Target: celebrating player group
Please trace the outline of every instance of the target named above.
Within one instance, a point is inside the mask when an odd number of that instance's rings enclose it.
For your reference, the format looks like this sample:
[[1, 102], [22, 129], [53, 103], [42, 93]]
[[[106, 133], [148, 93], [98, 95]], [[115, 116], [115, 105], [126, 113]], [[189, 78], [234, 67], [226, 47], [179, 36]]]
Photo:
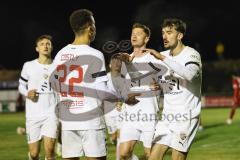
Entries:
[[[81, 156], [89, 160], [107, 160], [106, 130], [108, 133], [111, 141], [116, 147], [116, 160], [138, 160], [137, 156], [133, 154], [135, 146], [138, 141], [142, 142], [146, 159], [153, 160], [163, 160], [165, 153], [171, 147], [173, 160], [185, 160], [198, 129], [201, 109], [201, 96], [202, 66], [200, 54], [194, 49], [183, 44], [182, 40], [186, 32], [186, 23], [179, 19], [164, 19], [161, 27], [163, 43], [165, 50], [160, 52], [146, 47], [150, 39], [151, 31], [146, 25], [138, 23], [133, 24], [131, 36], [132, 53], [113, 53], [109, 64], [110, 72], [106, 73], [106, 66], [103, 53], [89, 45], [95, 40], [96, 28], [93, 13], [85, 8], [73, 11], [69, 18], [70, 24], [75, 36], [74, 40], [59, 51], [52, 61], [51, 54], [53, 47], [51, 35], [42, 35], [36, 39], [36, 50], [39, 55], [37, 59], [24, 63], [19, 82], [19, 92], [26, 97], [26, 129], [29, 148], [28, 160], [39, 160], [41, 140], [44, 140], [45, 160], [55, 160], [55, 145], [57, 137], [61, 143], [61, 155], [64, 160], [78, 160]], [[163, 108], [159, 108], [159, 96], [163, 94]]]

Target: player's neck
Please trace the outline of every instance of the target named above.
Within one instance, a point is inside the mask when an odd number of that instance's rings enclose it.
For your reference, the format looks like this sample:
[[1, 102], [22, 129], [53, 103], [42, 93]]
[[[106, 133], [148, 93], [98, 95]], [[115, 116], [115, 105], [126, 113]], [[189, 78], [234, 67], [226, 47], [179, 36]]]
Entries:
[[138, 47], [134, 47], [133, 52], [134, 56], [137, 57], [141, 57], [145, 55], [146, 53], [142, 51], [142, 50], [146, 48], [145, 44], [144, 46]]
[[121, 73], [119, 71], [111, 70], [111, 76], [116, 77], [121, 75]]
[[172, 56], [176, 56], [180, 54], [181, 52], [185, 47], [185, 45], [184, 44], [180, 42], [181, 43], [177, 43], [179, 44], [173, 49], [171, 49], [170, 53]]
[[90, 45], [90, 40], [88, 36], [83, 35], [81, 36], [75, 36], [75, 38], [72, 44], [75, 45]]
[[51, 64], [52, 62], [51, 56], [49, 55], [42, 55], [40, 54], [38, 58], [38, 62], [41, 64]]

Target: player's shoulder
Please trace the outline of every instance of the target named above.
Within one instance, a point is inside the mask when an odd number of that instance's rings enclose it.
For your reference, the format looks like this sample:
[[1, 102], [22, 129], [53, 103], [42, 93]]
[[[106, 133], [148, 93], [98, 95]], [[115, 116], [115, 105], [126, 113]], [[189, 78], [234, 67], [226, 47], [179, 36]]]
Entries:
[[86, 51], [84, 52], [90, 55], [95, 56], [99, 58], [103, 58], [103, 53], [99, 50], [92, 47], [88, 45], [83, 45], [80, 47], [78, 48], [81, 49], [82, 51]]
[[24, 64], [25, 67], [32, 66], [36, 64], [37, 60], [38, 59], [33, 59], [35, 60], [26, 61]]
[[185, 59], [187, 63], [194, 62], [199, 63], [197, 64], [201, 65], [201, 57], [198, 51], [191, 47], [187, 46], [186, 45], [185, 51], [185, 55], [184, 53], [185, 57], [184, 59]]
[[170, 50], [164, 50], [166, 51], [161, 51], [160, 53], [165, 56], [169, 56], [170, 52]]
[[199, 52], [193, 48], [188, 46], [186, 46], [186, 50], [185, 50], [188, 56], [191, 56], [193, 59], [195, 57], [200, 58], [201, 57]]

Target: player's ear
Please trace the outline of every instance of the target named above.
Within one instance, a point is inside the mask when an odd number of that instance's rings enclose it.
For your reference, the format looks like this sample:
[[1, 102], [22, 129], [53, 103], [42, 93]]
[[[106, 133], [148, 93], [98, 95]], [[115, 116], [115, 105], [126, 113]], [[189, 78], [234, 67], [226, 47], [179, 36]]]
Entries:
[[177, 37], [179, 41], [180, 40], [183, 38], [183, 33], [181, 33], [179, 32]]
[[40, 52], [39, 51], [38, 47], [35, 47], [36, 52]]
[[146, 37], [145, 39], [145, 43], [149, 43], [148, 42], [150, 39], [150, 37]]

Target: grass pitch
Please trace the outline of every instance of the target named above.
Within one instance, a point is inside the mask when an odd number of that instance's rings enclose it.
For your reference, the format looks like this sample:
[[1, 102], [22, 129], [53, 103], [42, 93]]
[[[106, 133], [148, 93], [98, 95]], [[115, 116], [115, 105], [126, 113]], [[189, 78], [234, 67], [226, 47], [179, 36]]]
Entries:
[[[202, 119], [202, 123], [204, 127], [203, 131], [199, 132], [198, 133], [193, 144], [189, 153], [188, 158], [190, 160], [240, 160], [240, 112], [238, 109], [236, 114], [232, 125], [227, 125], [225, 122], [228, 116], [230, 109], [203, 109], [201, 115]], [[0, 113], [0, 160], [27, 160], [27, 154], [28, 150], [26, 140], [26, 136], [16, 134], [16, 128], [19, 126], [25, 127], [25, 118], [24, 113]], [[115, 160], [115, 150], [114, 145], [108, 144], [108, 160]], [[137, 154], [140, 159], [144, 159], [143, 156], [143, 149], [141, 144], [138, 144], [135, 149], [135, 154]], [[170, 160], [171, 156], [170, 151], [168, 151], [165, 160]], [[41, 157], [43, 158], [43, 154]]]

